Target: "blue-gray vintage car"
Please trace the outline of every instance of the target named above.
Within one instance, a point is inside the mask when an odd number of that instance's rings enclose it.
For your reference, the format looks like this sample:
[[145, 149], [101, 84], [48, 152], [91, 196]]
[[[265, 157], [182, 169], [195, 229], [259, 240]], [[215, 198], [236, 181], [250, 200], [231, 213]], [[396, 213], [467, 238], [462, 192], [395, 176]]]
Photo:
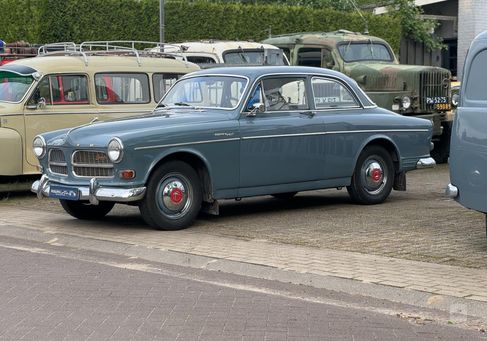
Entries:
[[363, 204], [379, 204], [388, 197], [392, 189], [406, 190], [406, 171], [435, 165], [430, 157], [432, 125], [428, 120], [402, 116], [377, 107], [351, 79], [338, 72], [323, 69], [303, 67], [213, 68], [182, 77], [167, 93], [151, 115], [108, 122], [98, 122], [76, 128], [42, 134], [34, 139], [33, 148], [41, 163], [43, 177], [31, 186], [40, 198], [46, 196], [59, 199], [64, 209], [78, 219], [95, 219], [105, 216], [117, 202], [138, 205], [145, 222], [158, 229], [169, 230], [184, 228], [190, 226], [201, 209], [218, 213], [218, 200], [264, 195], [272, 195], [281, 199], [290, 198], [300, 191], [346, 187], [353, 201]]
[[[487, 218], [487, 203], [486, 199], [487, 183], [487, 94], [485, 83], [487, 75], [487, 31], [478, 35], [472, 42], [465, 60], [464, 72], [460, 92], [458, 107], [455, 115], [451, 138], [451, 151], [449, 161], [451, 183], [447, 186], [446, 193], [449, 197], [453, 198], [465, 207], [485, 213]], [[487, 219], [486, 221], [486, 233], [487, 231]]]

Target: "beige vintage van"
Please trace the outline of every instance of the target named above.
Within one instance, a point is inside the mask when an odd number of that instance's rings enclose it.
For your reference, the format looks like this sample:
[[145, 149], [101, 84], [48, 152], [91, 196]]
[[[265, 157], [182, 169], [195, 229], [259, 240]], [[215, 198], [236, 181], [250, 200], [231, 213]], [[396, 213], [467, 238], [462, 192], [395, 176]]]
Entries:
[[273, 45], [248, 41], [231, 41], [209, 40], [196, 41], [173, 44], [180, 47], [183, 51], [183, 54], [188, 61], [195, 63], [203, 67], [207, 67], [213, 64], [248, 65], [289, 65], [289, 62], [281, 49]]
[[35, 136], [43, 132], [85, 124], [95, 119], [102, 120], [151, 112], [167, 89], [182, 75], [197, 70], [198, 66], [188, 62], [180, 55], [164, 52], [155, 52], [150, 49], [136, 50], [144, 43], [124, 42], [88, 42], [78, 45], [71, 43], [51, 44], [40, 48], [38, 57], [15, 61], [0, 67], [0, 177], [34, 174], [38, 173], [37, 160], [32, 151], [32, 141]]

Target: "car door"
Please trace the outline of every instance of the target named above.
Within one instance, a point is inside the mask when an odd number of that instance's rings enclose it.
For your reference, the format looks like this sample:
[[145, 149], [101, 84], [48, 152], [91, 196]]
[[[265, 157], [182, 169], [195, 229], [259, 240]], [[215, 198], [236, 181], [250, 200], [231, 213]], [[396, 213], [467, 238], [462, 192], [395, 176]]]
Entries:
[[456, 112], [452, 131], [449, 163], [451, 183], [458, 188], [458, 195], [457, 200], [464, 206], [483, 212], [487, 212], [486, 192], [487, 188], [487, 93], [484, 88], [487, 77], [487, 49], [477, 48], [473, 45], [468, 53], [464, 75], [461, 89], [460, 102]]
[[37, 160], [32, 151], [32, 147], [31, 143], [36, 135], [45, 132], [75, 126], [89, 122], [98, 115], [95, 105], [90, 101], [88, 84], [89, 80], [87, 74], [51, 74], [43, 77], [27, 102], [24, 109], [25, 123], [25, 139], [24, 148], [27, 162], [34, 167], [38, 164]]
[[368, 124], [361, 119], [362, 110], [360, 103], [347, 85], [338, 79], [322, 76], [316, 76], [311, 78], [311, 84], [313, 92], [314, 104], [317, 115], [323, 120], [324, 128], [326, 132], [326, 148], [324, 153], [326, 156], [326, 168], [323, 175], [327, 179], [332, 179], [349, 178], [353, 170], [356, 153], [359, 147], [368, 135], [363, 133], [358, 134], [355, 130], [360, 129], [359, 125]]
[[[307, 77], [291, 75], [267, 76], [257, 83], [252, 91], [252, 95], [245, 107], [249, 109], [242, 114], [239, 121], [241, 134], [240, 161], [240, 196], [263, 194], [272, 192], [272, 186], [286, 185], [313, 181], [322, 179], [324, 167], [324, 145], [323, 126], [322, 122], [311, 109], [309, 101], [309, 83]], [[255, 103], [264, 104], [264, 108], [261, 112], [249, 111]]]

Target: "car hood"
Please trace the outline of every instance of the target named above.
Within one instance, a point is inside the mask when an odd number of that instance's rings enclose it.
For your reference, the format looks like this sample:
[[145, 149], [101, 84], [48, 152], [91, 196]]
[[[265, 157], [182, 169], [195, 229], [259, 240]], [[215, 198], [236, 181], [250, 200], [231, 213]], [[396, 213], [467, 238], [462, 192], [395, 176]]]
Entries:
[[418, 90], [421, 76], [426, 74], [433, 75], [437, 75], [441, 82], [445, 84], [449, 84], [451, 74], [448, 70], [438, 67], [415, 65], [409, 65], [385, 63], [362, 63], [351, 63], [345, 66], [345, 73], [357, 81], [362, 88], [367, 91], [407, 91]]
[[230, 113], [221, 111], [214, 113], [208, 110], [185, 110], [159, 110], [151, 114], [137, 116], [116, 120], [100, 122], [95, 122], [63, 131], [62, 134], [51, 138], [47, 143], [51, 145], [67, 145], [81, 147], [106, 146], [110, 139], [117, 137], [124, 141], [129, 140], [134, 137], [157, 135], [157, 136], [166, 135], [170, 137], [172, 133], [178, 133], [182, 131], [188, 131], [189, 127], [205, 123], [228, 120]]

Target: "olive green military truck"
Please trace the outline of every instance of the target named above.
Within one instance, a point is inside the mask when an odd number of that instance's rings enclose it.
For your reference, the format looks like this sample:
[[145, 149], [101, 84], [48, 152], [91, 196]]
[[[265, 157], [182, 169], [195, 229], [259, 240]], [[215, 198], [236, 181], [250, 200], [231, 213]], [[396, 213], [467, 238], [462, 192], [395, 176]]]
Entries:
[[271, 37], [262, 42], [274, 45], [282, 49], [292, 65], [301, 65], [330, 68], [342, 72], [355, 80], [378, 106], [394, 111], [403, 115], [414, 116], [429, 119], [433, 124], [433, 139], [435, 147], [432, 153], [437, 162], [445, 162], [448, 158], [451, 127], [451, 120], [446, 113], [451, 110], [450, 96], [450, 82], [451, 74], [448, 70], [437, 67], [414, 65], [403, 65], [399, 64], [389, 44], [384, 39], [343, 30], [332, 32], [318, 32], [289, 34]]

